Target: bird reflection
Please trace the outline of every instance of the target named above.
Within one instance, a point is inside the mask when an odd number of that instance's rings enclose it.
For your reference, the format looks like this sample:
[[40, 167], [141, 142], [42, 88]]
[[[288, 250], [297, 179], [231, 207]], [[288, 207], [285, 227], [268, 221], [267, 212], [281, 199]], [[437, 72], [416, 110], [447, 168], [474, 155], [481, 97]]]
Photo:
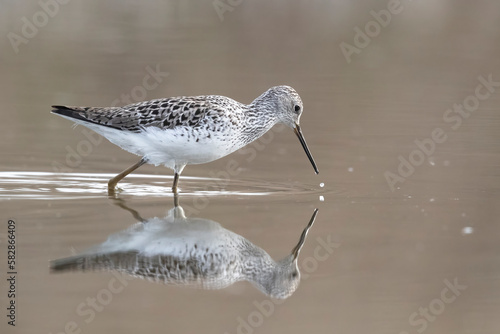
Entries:
[[314, 222], [319, 209], [315, 210], [309, 222], [303, 231], [298, 242], [289, 255], [278, 261], [273, 260], [268, 253], [245, 238], [224, 228], [217, 222], [207, 219], [186, 217], [183, 209], [179, 204], [172, 208], [164, 218], [143, 219], [138, 212], [127, 207], [122, 201], [119, 206], [129, 211], [140, 221], [126, 230], [110, 235], [106, 241], [78, 255], [52, 261], [51, 268], [53, 272], [114, 270], [134, 276], [168, 284], [198, 287], [205, 289], [222, 289], [238, 281], [248, 281], [265, 294], [273, 298], [284, 299], [292, 295], [299, 285], [300, 274], [297, 262], [300, 251], [306, 239], [307, 234]]

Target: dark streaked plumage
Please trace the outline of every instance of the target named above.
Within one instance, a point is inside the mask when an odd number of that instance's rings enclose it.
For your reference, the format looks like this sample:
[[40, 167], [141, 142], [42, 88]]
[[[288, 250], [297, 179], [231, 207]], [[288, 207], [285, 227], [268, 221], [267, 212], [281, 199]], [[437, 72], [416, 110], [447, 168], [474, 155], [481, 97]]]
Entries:
[[149, 127], [155, 127], [166, 130], [182, 126], [195, 127], [199, 125], [201, 120], [210, 118], [215, 123], [221, 117], [225, 117], [230, 116], [233, 122], [238, 122], [240, 119], [234, 115], [226, 115], [227, 108], [235, 109], [240, 107], [236, 101], [230, 101], [225, 97], [211, 95], [207, 96], [176, 97], [146, 101], [132, 104], [122, 107], [85, 107], [53, 106], [52, 112], [54, 113], [95, 124], [105, 126], [124, 131], [137, 132], [145, 131]]

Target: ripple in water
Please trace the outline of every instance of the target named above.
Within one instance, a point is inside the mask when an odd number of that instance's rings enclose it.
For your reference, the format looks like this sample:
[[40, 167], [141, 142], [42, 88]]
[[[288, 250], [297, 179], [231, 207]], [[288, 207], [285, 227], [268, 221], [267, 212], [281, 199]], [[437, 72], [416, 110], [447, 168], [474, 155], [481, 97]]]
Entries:
[[[63, 173], [41, 172], [0, 172], [0, 200], [17, 199], [36, 199], [43, 200], [93, 198], [107, 196], [107, 182], [115, 174], [95, 173]], [[310, 185], [295, 183], [280, 183], [257, 180], [249, 180], [239, 179], [229, 180], [213, 178], [183, 176], [180, 192], [184, 196], [230, 196], [234, 195], [245, 196], [258, 196], [311, 194], [319, 191]], [[172, 176], [140, 174], [132, 174], [120, 183], [118, 192], [129, 195], [167, 197], [173, 197], [171, 190]]]

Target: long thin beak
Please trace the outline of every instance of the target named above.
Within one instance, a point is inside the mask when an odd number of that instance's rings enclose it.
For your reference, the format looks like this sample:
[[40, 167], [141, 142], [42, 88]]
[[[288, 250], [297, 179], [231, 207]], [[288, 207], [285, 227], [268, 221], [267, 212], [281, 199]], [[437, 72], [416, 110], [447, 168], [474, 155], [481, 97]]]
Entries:
[[305, 242], [308, 232], [312, 226], [316, 218], [318, 211], [317, 207], [314, 211], [312, 216], [308, 224], [301, 234], [300, 239], [298, 243], [293, 249], [291, 253], [293, 257], [293, 261], [296, 261], [300, 252], [301, 249]]
[[298, 137], [301, 144], [304, 149], [306, 154], [310, 161], [314, 169], [316, 174], [320, 173], [313, 158], [308, 148], [307, 144], [303, 135], [300, 128], [299, 124], [296, 123], [294, 129], [294, 131], [297, 136]]

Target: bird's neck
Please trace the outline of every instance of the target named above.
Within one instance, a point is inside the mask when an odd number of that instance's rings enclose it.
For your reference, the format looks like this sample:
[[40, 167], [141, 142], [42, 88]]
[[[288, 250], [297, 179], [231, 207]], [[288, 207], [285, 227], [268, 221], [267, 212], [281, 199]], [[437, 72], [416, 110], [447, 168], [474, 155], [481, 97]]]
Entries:
[[242, 267], [243, 269], [243, 275], [246, 280], [250, 282], [266, 294], [269, 290], [270, 286], [275, 276], [276, 262], [266, 253], [263, 250], [262, 253], [247, 258]]
[[244, 132], [248, 136], [247, 143], [249, 143], [257, 139], [263, 135], [279, 122], [276, 111], [276, 106], [271, 103], [268, 99], [262, 98], [262, 96], [255, 100], [247, 106], [247, 110], [245, 115], [246, 119]]

